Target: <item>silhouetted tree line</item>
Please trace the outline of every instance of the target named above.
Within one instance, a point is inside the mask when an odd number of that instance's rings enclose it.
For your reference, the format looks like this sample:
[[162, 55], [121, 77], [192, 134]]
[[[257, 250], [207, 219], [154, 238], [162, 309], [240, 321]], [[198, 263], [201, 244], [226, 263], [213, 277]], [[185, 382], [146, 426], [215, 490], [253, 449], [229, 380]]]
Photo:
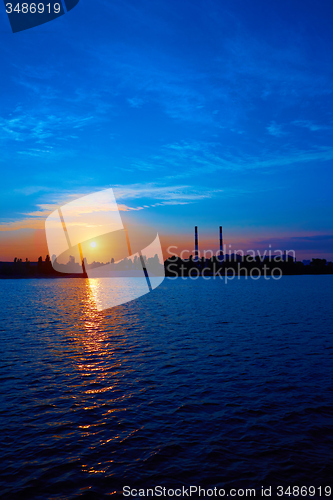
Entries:
[[66, 275], [62, 273], [55, 271], [52, 266], [51, 260], [48, 254], [43, 262], [42, 256], [39, 257], [37, 262], [31, 262], [26, 258], [24, 262], [19, 258], [15, 258], [12, 263], [8, 262], [0, 262], [0, 278], [22, 278], [55, 277], [66, 277]]
[[[13, 277], [13, 278], [54, 277], [88, 277], [82, 270], [81, 264], [75, 263], [73, 258], [66, 264], [59, 264], [53, 255], [55, 269], [54, 269], [49, 255], [47, 255], [44, 262], [41, 255], [37, 262], [31, 263], [27, 258], [23, 264], [22, 259], [15, 258], [13, 263], [0, 263], [0, 278]], [[112, 257], [110, 263], [105, 264], [95, 261], [88, 265], [84, 258], [84, 268], [87, 270], [111, 264], [111, 270], [120, 271], [142, 270], [142, 266], [149, 268], [150, 273], [157, 275], [163, 275], [163, 263], [160, 263], [156, 253], [155, 256], [147, 258], [144, 254], [140, 259], [136, 256], [132, 259], [126, 258], [116, 263]]]

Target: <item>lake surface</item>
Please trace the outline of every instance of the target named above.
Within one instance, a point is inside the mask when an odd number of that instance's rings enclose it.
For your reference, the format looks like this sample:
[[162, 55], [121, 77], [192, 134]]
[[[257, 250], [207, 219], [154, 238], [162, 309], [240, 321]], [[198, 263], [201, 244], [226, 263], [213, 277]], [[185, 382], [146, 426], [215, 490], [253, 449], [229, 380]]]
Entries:
[[159, 288], [131, 303], [101, 312], [96, 311], [87, 279], [35, 280], [1, 280], [0, 439], [0, 497], [8, 499], [27, 499], [122, 498], [122, 487], [151, 488], [157, 485], [173, 488], [191, 485], [204, 487], [245, 488], [275, 485], [333, 485], [333, 276], [287, 276], [278, 281], [237, 279], [227, 284], [220, 280], [165, 280]]

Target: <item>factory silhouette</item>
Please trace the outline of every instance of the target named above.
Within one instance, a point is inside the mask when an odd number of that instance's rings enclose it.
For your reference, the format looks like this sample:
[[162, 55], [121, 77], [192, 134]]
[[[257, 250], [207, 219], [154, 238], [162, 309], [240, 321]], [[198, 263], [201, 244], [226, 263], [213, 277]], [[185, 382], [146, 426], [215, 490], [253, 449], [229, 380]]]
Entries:
[[[293, 250], [285, 251], [276, 250], [279, 254], [265, 252], [263, 255], [256, 253], [246, 254], [240, 250], [234, 253], [226, 253], [223, 241], [223, 230], [221, 225], [219, 229], [219, 251], [214, 255], [212, 251], [203, 250], [204, 255], [200, 257], [198, 227], [195, 225], [194, 236], [194, 256], [190, 255], [187, 259], [181, 258], [177, 255], [173, 255], [166, 259], [164, 263], [160, 262], [157, 255], [147, 260], [151, 268], [153, 268], [156, 276], [160, 276], [165, 272], [165, 277], [191, 277], [189, 278], [220, 276], [269, 276], [274, 274], [274, 270], [283, 275], [318, 274], [333, 274], [333, 263], [322, 259], [314, 258], [310, 261], [297, 261]], [[81, 263], [76, 262], [74, 257], [70, 256], [67, 264], [56, 263], [56, 270], [52, 265], [55, 255], [50, 258], [48, 254], [43, 262], [41, 255], [36, 262], [30, 262], [27, 258], [23, 261], [19, 258], [15, 258], [13, 262], [0, 262], [0, 279], [9, 278], [87, 278], [86, 269], [111, 264], [116, 273], [127, 272], [127, 276], [137, 277], [138, 262], [127, 257], [117, 262], [113, 258], [107, 263], [93, 262], [89, 265], [84, 258]], [[143, 256], [145, 262], [147, 257]], [[210, 256], [206, 257], [207, 252]]]
[[223, 241], [223, 229], [221, 225], [219, 228], [219, 252], [207, 258], [206, 253], [214, 253], [210, 251], [203, 251], [204, 256], [200, 257], [198, 227], [195, 225], [194, 238], [194, 243], [195, 247], [194, 254], [187, 259], [183, 259], [176, 255], [169, 257], [165, 262], [165, 273], [167, 277], [189, 277], [193, 278], [201, 276], [206, 277], [219, 276], [221, 277], [230, 275], [235, 276], [269, 276], [277, 270], [281, 275], [312, 274], [333, 274], [333, 263], [328, 262], [324, 259], [313, 259], [307, 263], [296, 261], [295, 253], [291, 250], [277, 251], [279, 255], [272, 253], [262, 255], [253, 253], [247, 255], [241, 251], [234, 253], [226, 253]]

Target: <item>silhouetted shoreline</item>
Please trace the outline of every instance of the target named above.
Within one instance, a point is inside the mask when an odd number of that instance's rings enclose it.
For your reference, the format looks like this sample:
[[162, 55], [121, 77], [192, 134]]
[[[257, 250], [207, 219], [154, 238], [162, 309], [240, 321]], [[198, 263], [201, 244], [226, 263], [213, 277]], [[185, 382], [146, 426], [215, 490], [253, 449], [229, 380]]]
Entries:
[[262, 258], [248, 255], [242, 256], [234, 254], [230, 256], [220, 257], [219, 256], [208, 259], [203, 258], [195, 260], [192, 256], [187, 260], [183, 260], [176, 256], [171, 257], [165, 261], [165, 274], [169, 277], [184, 277], [188, 276], [193, 277], [197, 276], [210, 277], [214, 276], [218, 277], [231, 276], [271, 276], [272, 274], [291, 275], [333, 274], [333, 263], [325, 261], [327, 259], [313, 259], [307, 264], [295, 261], [293, 257], [275, 256]]
[[53, 269], [50, 258], [47, 254], [45, 261], [40, 257], [37, 262], [30, 262], [27, 258], [25, 261], [15, 258], [13, 262], [0, 262], [0, 279], [27, 279], [32, 278], [36, 279], [51, 278], [85, 278], [88, 276], [84, 273], [69, 273], [67, 274], [59, 272]]
[[[175, 255], [169, 258], [164, 262], [165, 276], [170, 278], [183, 277], [192, 277], [190, 278], [202, 277], [206, 278], [211, 277], [244, 276], [256, 277], [260, 276], [289, 275], [308, 275], [333, 274], [333, 262], [328, 262], [324, 259], [313, 259], [305, 264], [301, 261], [295, 262], [293, 258], [287, 256], [285, 260], [277, 257], [267, 257], [263, 259], [259, 257], [232, 255], [223, 257], [213, 257], [209, 259], [201, 258], [195, 260], [192, 256], [188, 259], [181, 259]], [[14, 262], [0, 262], [0, 279], [15, 279], [86, 278], [88, 277], [86, 273], [67, 273], [59, 272], [53, 269], [49, 256], [47, 256], [44, 262], [40, 256], [38, 262], [23, 261], [15, 258]], [[129, 275], [133, 264], [129, 258], [127, 269]]]

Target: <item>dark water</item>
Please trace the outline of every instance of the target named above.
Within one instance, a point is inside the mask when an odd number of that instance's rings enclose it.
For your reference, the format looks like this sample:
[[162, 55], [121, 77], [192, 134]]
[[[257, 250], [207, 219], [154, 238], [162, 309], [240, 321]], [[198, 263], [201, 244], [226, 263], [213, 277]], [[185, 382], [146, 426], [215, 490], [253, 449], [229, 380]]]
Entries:
[[122, 486], [145, 488], [159, 485], [174, 488], [184, 485], [199, 485], [204, 488], [259, 488], [263, 485], [333, 485], [333, 276], [288, 276], [279, 281], [255, 281], [236, 280], [226, 285], [220, 280], [166, 281], [155, 291], [136, 301], [101, 313], [95, 312], [87, 280], [1, 280], [0, 441], [0, 496], [4, 498], [61, 499], [84, 498], [122, 498]]

